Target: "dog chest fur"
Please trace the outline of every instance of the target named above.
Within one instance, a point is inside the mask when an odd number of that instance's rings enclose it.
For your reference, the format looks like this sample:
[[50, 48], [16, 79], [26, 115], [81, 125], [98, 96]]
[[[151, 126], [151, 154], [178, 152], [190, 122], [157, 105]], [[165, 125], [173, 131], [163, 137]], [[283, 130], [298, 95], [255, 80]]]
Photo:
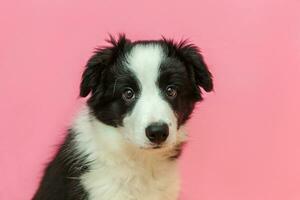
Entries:
[[141, 163], [140, 165], [137, 163], [118, 163], [114, 166], [94, 165], [88, 173], [84, 174], [81, 178], [82, 183], [87, 191], [89, 191], [89, 196], [91, 200], [122, 200], [126, 199], [131, 200], [140, 200], [138, 199], [151, 200], [155, 199], [160, 200], [176, 200], [178, 192], [178, 182], [176, 170], [176, 166], [174, 164], [160, 164], [153, 166]]

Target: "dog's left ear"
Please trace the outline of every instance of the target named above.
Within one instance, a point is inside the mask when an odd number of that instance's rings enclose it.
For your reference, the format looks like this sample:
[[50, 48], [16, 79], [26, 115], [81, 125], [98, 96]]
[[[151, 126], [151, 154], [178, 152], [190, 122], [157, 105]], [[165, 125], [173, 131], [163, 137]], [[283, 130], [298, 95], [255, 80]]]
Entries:
[[206, 92], [209, 92], [213, 90], [213, 84], [212, 75], [208, 69], [203, 57], [200, 52], [198, 48], [194, 45], [193, 44], [189, 44], [185, 41], [182, 42], [178, 44], [178, 49], [185, 63], [188, 67], [191, 72], [194, 76], [195, 83], [199, 86], [203, 88]]

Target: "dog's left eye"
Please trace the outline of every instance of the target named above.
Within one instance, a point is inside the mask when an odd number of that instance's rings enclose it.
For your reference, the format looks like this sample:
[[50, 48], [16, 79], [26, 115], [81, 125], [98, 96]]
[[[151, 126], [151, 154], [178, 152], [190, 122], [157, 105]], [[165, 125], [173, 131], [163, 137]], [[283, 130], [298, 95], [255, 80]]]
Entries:
[[134, 100], [135, 98], [135, 94], [133, 90], [134, 89], [128, 88], [127, 88], [123, 91], [122, 96], [122, 97], [125, 101], [129, 102]]
[[177, 88], [175, 86], [171, 85], [169, 85], [168, 87], [167, 85], [165, 92], [168, 97], [173, 99], [174, 98], [177, 96]]

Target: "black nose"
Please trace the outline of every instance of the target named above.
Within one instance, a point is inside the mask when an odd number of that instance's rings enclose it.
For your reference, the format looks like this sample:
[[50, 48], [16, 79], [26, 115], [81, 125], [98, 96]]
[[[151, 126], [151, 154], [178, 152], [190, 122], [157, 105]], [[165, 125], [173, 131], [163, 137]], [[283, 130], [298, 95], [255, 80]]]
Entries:
[[146, 135], [151, 142], [156, 144], [160, 144], [166, 140], [169, 134], [169, 129], [167, 124], [165, 123], [154, 123], [150, 125], [146, 128]]

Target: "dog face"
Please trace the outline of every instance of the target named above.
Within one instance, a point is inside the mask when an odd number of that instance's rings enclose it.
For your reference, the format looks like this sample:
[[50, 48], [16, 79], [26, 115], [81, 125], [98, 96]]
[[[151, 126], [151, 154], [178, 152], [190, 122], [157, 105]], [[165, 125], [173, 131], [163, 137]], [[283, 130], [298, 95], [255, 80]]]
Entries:
[[188, 119], [194, 108], [196, 102], [202, 100], [200, 87], [209, 93], [213, 88], [212, 77], [198, 50], [194, 45], [184, 42], [176, 43], [170, 40], [141, 41], [131, 42], [122, 34], [117, 41], [111, 37], [110, 42], [111, 46], [99, 49], [95, 53], [90, 59], [83, 74], [80, 91], [80, 96], [85, 97], [90, 93], [92, 93], [87, 103], [94, 116], [101, 122], [119, 129], [124, 138], [140, 148], [155, 148], [173, 145], [177, 143], [178, 134], [178, 130]]

